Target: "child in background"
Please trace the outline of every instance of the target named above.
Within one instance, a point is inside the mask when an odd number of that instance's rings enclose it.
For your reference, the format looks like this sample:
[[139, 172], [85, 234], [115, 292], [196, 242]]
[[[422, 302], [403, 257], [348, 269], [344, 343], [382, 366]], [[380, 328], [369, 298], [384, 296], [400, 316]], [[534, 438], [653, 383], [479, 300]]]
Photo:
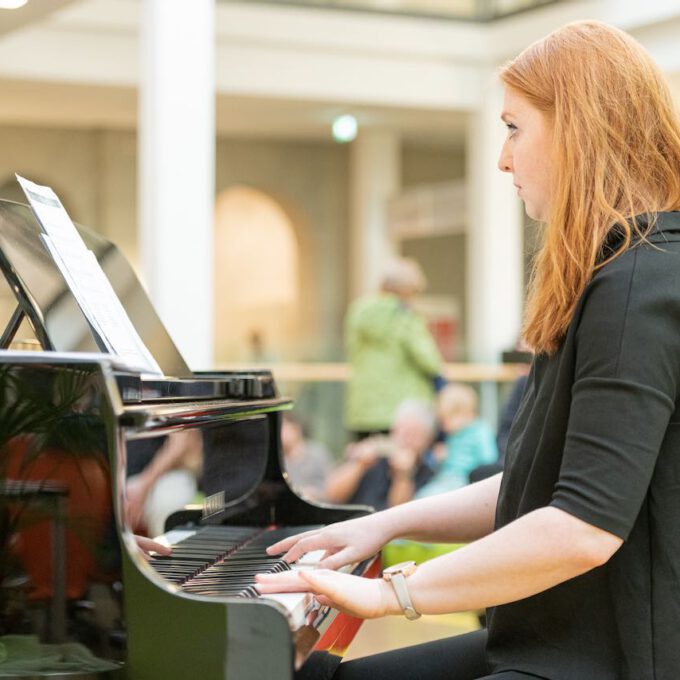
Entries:
[[440, 392], [437, 407], [440, 424], [446, 436], [444, 444], [445, 452], [444, 459], [436, 475], [416, 493], [416, 498], [430, 496], [465, 486], [469, 483], [469, 473], [478, 466], [495, 462], [499, 458], [494, 435], [489, 426], [478, 417], [477, 395], [472, 388], [459, 384], [449, 384]]

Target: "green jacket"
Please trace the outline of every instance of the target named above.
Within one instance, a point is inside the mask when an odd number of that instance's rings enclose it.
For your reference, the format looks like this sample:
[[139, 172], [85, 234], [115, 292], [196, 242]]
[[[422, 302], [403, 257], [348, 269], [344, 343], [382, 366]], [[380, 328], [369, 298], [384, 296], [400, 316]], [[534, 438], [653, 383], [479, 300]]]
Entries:
[[422, 316], [405, 306], [396, 295], [389, 294], [359, 298], [350, 305], [345, 324], [346, 346], [351, 372], [347, 390], [346, 425], [350, 430], [359, 431], [386, 429], [390, 427], [397, 406], [405, 399], [419, 399], [431, 401], [434, 393], [434, 379], [441, 371], [441, 356]]

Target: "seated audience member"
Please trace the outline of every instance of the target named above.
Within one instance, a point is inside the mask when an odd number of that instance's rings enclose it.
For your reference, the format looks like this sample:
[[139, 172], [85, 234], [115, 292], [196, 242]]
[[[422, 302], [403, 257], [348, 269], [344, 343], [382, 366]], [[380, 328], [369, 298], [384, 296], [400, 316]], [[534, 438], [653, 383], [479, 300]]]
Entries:
[[333, 466], [333, 458], [326, 446], [320, 442], [309, 440], [305, 438], [302, 426], [291, 413], [285, 413], [282, 418], [281, 437], [285, 471], [291, 486], [297, 493], [313, 500], [325, 500], [325, 488], [326, 480]]
[[126, 521], [133, 532], [154, 537], [163, 533], [166, 518], [174, 511], [193, 500], [197, 491], [203, 456], [201, 433], [195, 430], [173, 432], [163, 439], [136, 440], [128, 449], [128, 477], [126, 483]]
[[528, 377], [527, 373], [518, 377], [512, 387], [511, 393], [505, 403], [501, 412], [498, 429], [496, 437], [496, 442], [499, 456], [497, 461], [487, 464], [483, 464], [470, 471], [469, 479], [470, 483], [474, 483], [490, 477], [498, 473], [503, 471], [506, 449], [510, 431], [515, 415], [521, 402]]
[[438, 400], [438, 414], [441, 426], [445, 434], [445, 454], [441, 465], [436, 475], [415, 494], [418, 498], [437, 494], [459, 488], [468, 484], [470, 472], [479, 466], [496, 462], [498, 454], [494, 436], [490, 427], [478, 417], [477, 395], [471, 387], [459, 384], [449, 384], [440, 392]]
[[436, 430], [436, 419], [429, 404], [415, 400], [405, 400], [397, 409], [389, 435], [376, 435], [349, 445], [346, 452], [346, 461], [331, 473], [326, 486], [327, 498], [331, 502], [369, 505], [379, 510], [405, 502], [412, 498], [415, 491], [430, 480], [434, 473], [435, 465], [431, 450]]

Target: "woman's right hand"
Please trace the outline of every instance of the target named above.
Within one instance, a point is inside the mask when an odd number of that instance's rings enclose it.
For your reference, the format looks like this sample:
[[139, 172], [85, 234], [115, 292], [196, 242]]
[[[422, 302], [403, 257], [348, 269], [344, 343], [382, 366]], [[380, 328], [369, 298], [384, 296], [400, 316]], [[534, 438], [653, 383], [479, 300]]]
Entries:
[[267, 548], [267, 553], [273, 555], [284, 553], [283, 559], [291, 564], [310, 551], [325, 550], [324, 556], [318, 564], [319, 568], [335, 570], [345, 565], [357, 563], [374, 555], [391, 539], [382, 513], [375, 513], [358, 518], [331, 524], [316, 530], [307, 531], [287, 538]]

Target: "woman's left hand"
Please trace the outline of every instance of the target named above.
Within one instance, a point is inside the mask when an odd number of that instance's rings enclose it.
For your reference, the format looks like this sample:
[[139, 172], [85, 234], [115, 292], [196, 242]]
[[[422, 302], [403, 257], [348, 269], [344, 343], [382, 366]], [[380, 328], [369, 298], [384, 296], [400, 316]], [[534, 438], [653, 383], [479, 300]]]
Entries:
[[261, 593], [300, 592], [312, 592], [321, 605], [329, 605], [347, 614], [361, 618], [375, 618], [401, 612], [390, 584], [382, 579], [371, 579], [342, 573], [325, 569], [301, 569], [274, 574], [257, 574], [256, 579], [256, 586]]

